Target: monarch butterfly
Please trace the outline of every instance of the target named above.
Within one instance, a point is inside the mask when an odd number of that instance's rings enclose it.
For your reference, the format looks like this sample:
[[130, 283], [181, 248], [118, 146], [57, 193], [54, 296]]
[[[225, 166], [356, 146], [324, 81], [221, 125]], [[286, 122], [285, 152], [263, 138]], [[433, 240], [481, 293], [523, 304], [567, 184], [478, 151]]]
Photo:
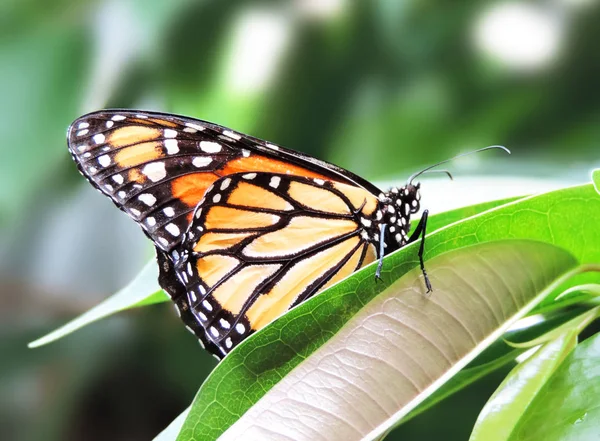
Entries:
[[[291, 308], [360, 268], [379, 259], [378, 277], [383, 256], [419, 238], [424, 238], [428, 213], [425, 209], [413, 234], [409, 237], [410, 217], [420, 210], [420, 184], [412, 181], [441, 162], [413, 175], [405, 186], [383, 192], [374, 185], [347, 170], [314, 158], [208, 122], [169, 114], [121, 110], [104, 110], [81, 116], [68, 129], [68, 147], [81, 173], [101, 192], [138, 223], [155, 245], [159, 267], [159, 283], [173, 301], [182, 320], [203, 346], [220, 360], [245, 338]], [[418, 254], [427, 290], [432, 290], [423, 264], [423, 239]]]

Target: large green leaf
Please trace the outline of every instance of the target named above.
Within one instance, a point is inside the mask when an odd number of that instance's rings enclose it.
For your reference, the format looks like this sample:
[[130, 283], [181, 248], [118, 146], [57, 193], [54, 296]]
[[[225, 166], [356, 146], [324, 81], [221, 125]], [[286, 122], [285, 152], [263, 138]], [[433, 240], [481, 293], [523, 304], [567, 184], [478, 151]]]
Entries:
[[[317, 307], [311, 302], [341, 302], [341, 311], [325, 314], [325, 308], [322, 316], [310, 315], [313, 322], [279, 328], [274, 324], [247, 341], [222, 362], [200, 392], [186, 424], [188, 436], [191, 430], [197, 430], [196, 434], [206, 431], [217, 434], [239, 417], [265, 394], [268, 388], [275, 384], [341, 328], [363, 305], [365, 292], [374, 297], [378, 294], [392, 281], [403, 275], [418, 264], [415, 254], [418, 243], [404, 248], [386, 259], [384, 266], [383, 283], [374, 284], [372, 280], [373, 267], [368, 268], [343, 281], [335, 287], [280, 319], [286, 323], [301, 318], [306, 308]], [[533, 239], [557, 245], [573, 253], [581, 263], [600, 261], [600, 234], [591, 219], [600, 217], [600, 198], [591, 185], [584, 185], [521, 199], [439, 229], [427, 237], [426, 256], [427, 260], [446, 251], [501, 238], [514, 238]], [[256, 377], [248, 378], [229, 373], [234, 367], [256, 373], [256, 367], [251, 358], [246, 358], [245, 345], [252, 345], [250, 352], [259, 351], [268, 365], [269, 375], [261, 373], [261, 382], [256, 384]], [[232, 391], [224, 386], [216, 393], [214, 381], [224, 381], [227, 372], [233, 383], [247, 385], [243, 397], [232, 395]], [[335, 296], [360, 291], [360, 301], [355, 298], [354, 303], [348, 299], [341, 300]], [[286, 342], [281, 347], [275, 343], [281, 339]], [[218, 425], [213, 415], [218, 415]], [[271, 347], [270, 353], [262, 353]]]
[[598, 193], [600, 193], [600, 169], [594, 169], [592, 173], [592, 178], [595, 188]]
[[[243, 434], [246, 439], [264, 439], [277, 434], [293, 439], [314, 439], [315, 431], [326, 432], [327, 439], [371, 439], [382, 434], [494, 341], [516, 320], [524, 315], [543, 297], [552, 281], [577, 263], [575, 259], [562, 249], [544, 243], [527, 241], [503, 241], [465, 247], [428, 260], [428, 270], [436, 291], [430, 296], [424, 296], [420, 271], [417, 267], [384, 290], [372, 281], [373, 271], [362, 271], [322, 296], [318, 296], [295, 309], [243, 343], [220, 364], [201, 388], [178, 440], [236, 439]], [[400, 272], [405, 266], [397, 260], [391, 271]]]

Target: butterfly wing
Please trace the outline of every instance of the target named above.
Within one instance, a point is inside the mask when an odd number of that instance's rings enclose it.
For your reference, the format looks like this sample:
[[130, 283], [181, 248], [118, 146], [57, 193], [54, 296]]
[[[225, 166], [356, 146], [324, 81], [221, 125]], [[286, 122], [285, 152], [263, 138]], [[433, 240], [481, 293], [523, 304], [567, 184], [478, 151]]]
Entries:
[[365, 188], [373, 194], [379, 194], [379, 190], [366, 181], [341, 168], [208, 122], [159, 113], [118, 110], [105, 110], [83, 116], [72, 124], [68, 132], [69, 149], [81, 172], [96, 188], [113, 200], [116, 205], [136, 221], [161, 250], [170, 251], [181, 239], [191, 220], [192, 212], [202, 199], [207, 188], [223, 176], [244, 172], [271, 172], [331, 180]]
[[252, 172], [231, 175], [215, 182], [196, 211], [181, 247], [174, 250], [175, 271], [185, 292], [176, 303], [186, 323], [205, 343], [220, 351], [215, 354], [222, 357], [249, 334], [263, 327], [297, 304], [376, 259], [377, 232], [370, 221], [376, 214], [379, 202], [370, 192], [354, 186], [332, 181], [281, 174]]

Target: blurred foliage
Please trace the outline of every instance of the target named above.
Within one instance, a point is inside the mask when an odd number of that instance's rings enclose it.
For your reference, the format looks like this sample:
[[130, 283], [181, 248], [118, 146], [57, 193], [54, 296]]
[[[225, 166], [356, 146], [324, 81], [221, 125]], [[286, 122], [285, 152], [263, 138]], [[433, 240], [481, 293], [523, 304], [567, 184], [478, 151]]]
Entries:
[[[497, 160], [490, 171], [560, 175], [571, 168], [596, 162], [600, 129], [600, 89], [596, 82], [600, 69], [595, 45], [600, 36], [600, 9], [596, 2], [556, 2], [538, 7], [554, 8], [564, 28], [562, 46], [552, 63], [524, 72], [479, 50], [473, 39], [473, 29], [487, 10], [501, 2], [467, 3], [323, 0], [202, 2], [121, 0], [97, 1], [61, 0], [53, 2], [8, 0], [0, 3], [0, 276], [0, 349], [0, 438], [18, 441], [87, 439], [148, 439], [186, 407], [202, 379], [214, 365], [168, 311], [158, 306], [95, 326], [53, 346], [31, 352], [25, 349], [26, 342], [88, 308], [118, 285], [105, 254], [125, 261], [130, 257], [107, 234], [121, 230], [119, 215], [93, 218], [72, 201], [86, 186], [67, 155], [64, 136], [68, 124], [82, 113], [104, 107], [140, 107], [179, 113], [213, 121], [331, 161], [371, 179], [405, 176], [420, 167], [465, 150], [498, 143], [510, 146], [515, 152], [510, 169]], [[388, 439], [466, 439], [481, 407], [504, 376], [487, 377], [401, 427]], [[59, 255], [67, 260], [53, 285], [39, 275]], [[93, 286], [73, 284], [73, 279], [87, 271], [100, 274]], [[131, 238], [137, 246], [149, 248], [140, 234]], [[109, 204], [90, 192], [90, 204]], [[146, 259], [138, 253], [132, 266], [141, 267]], [[85, 227], [88, 236], [74, 236], [75, 229]]]

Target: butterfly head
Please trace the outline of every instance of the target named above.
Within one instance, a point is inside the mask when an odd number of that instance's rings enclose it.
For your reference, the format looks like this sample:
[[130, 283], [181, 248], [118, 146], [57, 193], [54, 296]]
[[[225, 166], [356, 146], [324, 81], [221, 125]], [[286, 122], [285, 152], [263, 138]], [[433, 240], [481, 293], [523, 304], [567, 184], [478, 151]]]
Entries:
[[419, 211], [420, 207], [420, 201], [421, 197], [420, 190], [420, 183], [414, 184], [410, 183], [398, 189], [399, 198], [397, 198], [395, 202], [397, 209], [401, 210], [402, 214], [409, 216]]

